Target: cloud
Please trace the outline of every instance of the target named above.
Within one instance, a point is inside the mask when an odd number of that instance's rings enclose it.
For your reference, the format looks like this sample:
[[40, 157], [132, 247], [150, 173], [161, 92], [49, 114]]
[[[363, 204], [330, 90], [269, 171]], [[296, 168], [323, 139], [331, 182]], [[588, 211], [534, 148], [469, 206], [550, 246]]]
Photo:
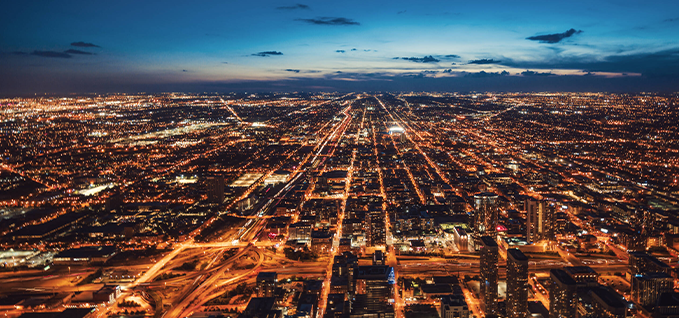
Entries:
[[357, 51], [357, 49], [356, 48], [352, 48], [351, 51]]
[[448, 55], [443, 56], [446, 58], [460, 58], [460, 56], [458, 55], [452, 54], [450, 54]]
[[72, 54], [87, 55], [95, 55], [94, 53], [78, 50], [73, 49], [69, 49], [69, 50], [64, 51], [64, 53]]
[[452, 73], [452, 69], [447, 69], [442, 72], [444, 73]]
[[11, 52], [11, 54], [16, 55], [28, 55], [28, 53], [26, 52], [18, 51], [15, 51]]
[[291, 6], [281, 6], [276, 8], [276, 9], [281, 10], [291, 10], [300, 9], [307, 10], [311, 8], [308, 5], [300, 4], [299, 3]]
[[548, 43], [552, 44], [560, 42], [564, 39], [583, 32], [582, 30], [576, 30], [572, 28], [563, 33], [548, 34], [546, 35], [532, 36], [525, 39], [534, 41], [538, 41], [541, 43]]
[[72, 41], [71, 46], [80, 47], [96, 47], [98, 48], [101, 47], [92, 43], [89, 43], [80, 41], [78, 42], [73, 42]]
[[337, 50], [335, 52], [340, 53], [344, 53], [347, 51], [343, 50]]
[[421, 58], [415, 57], [401, 57], [401, 59], [410, 61], [418, 63], [435, 63], [441, 61], [437, 59], [430, 55], [429, 56], [425, 56]]
[[298, 69], [286, 69], [285, 71], [289, 72], [300, 73], [300, 70]]
[[70, 54], [62, 52], [50, 51], [38, 51], [36, 50], [29, 54], [36, 56], [44, 57], [57, 58], [69, 58], [73, 57]]
[[488, 59], [480, 59], [476, 60], [470, 60], [468, 64], [498, 64], [502, 62], [500, 60]]
[[227, 62], [222, 62], [222, 64], [230, 64]]
[[188, 71], [184, 69], [184, 70], [181, 71], [183, 72], [188, 72]]
[[403, 11], [398, 11], [397, 14], [399, 15], [407, 12], [407, 10], [401, 10]]
[[508, 76], [509, 74], [510, 73], [504, 70], [501, 72], [489, 72], [481, 71], [477, 73], [475, 73], [463, 72], [465, 78], [466, 77], [477, 78], [498, 77]]
[[300, 18], [294, 20], [304, 22], [316, 25], [346, 25], [344, 26], [353, 25], [360, 25], [360, 23], [350, 19], [339, 17], [319, 17], [314, 19], [304, 19]]
[[251, 54], [253, 56], [266, 57], [274, 55], [283, 55], [283, 53], [282, 52], [274, 51], [262, 51], [264, 52], [260, 52]]
[[639, 73], [645, 76], [659, 77], [673, 77], [678, 78], [679, 70], [679, 47], [671, 49], [653, 52], [649, 52], [633, 54], [625, 54], [602, 56], [597, 55], [583, 56], [569, 56], [565, 57], [561, 56], [546, 60], [514, 61], [509, 59], [502, 63], [504, 66], [527, 69], [540, 69], [544, 70], [555, 69], [580, 70], [586, 72], [632, 73]]
[[526, 76], [549, 76], [556, 75], [549, 72], [538, 72], [527, 70], [523, 72], [521, 72], [521, 75]]
[[671, 18], [663, 20], [663, 22], [679, 22], [679, 18]]

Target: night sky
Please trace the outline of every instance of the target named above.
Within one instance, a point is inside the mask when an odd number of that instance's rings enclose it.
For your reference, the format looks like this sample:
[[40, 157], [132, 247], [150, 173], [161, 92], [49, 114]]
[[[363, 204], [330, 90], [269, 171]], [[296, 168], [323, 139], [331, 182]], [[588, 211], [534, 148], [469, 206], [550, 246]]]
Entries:
[[236, 91], [373, 91], [386, 90], [471, 91], [679, 91], [679, 1], [591, 1], [311, 1], [299, 2], [277, 1], [68, 1], [3, 1], [0, 13], [0, 94], [89, 92]]

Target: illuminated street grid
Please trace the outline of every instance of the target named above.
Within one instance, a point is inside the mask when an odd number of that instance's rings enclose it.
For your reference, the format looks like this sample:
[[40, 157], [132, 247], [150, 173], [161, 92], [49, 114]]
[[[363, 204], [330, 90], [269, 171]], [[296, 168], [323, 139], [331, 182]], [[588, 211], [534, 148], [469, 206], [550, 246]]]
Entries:
[[[508, 312], [518, 292], [509, 290], [510, 282], [521, 275], [530, 313], [541, 305], [556, 312], [563, 299], [553, 277], [561, 268], [575, 279], [588, 280], [579, 286], [581, 310], [597, 315], [601, 307], [590, 295], [608, 295], [607, 315], [650, 317], [657, 308], [634, 291], [638, 277], [663, 277], [663, 288], [644, 289], [642, 294], [661, 295], [677, 286], [677, 248], [679, 244], [679, 129], [679, 97], [670, 95], [558, 94], [447, 94], [423, 93], [393, 94], [171, 94], [151, 95], [97, 95], [0, 99], [0, 254], [1, 314], [15, 318], [26, 312], [48, 312], [92, 308], [91, 317], [147, 316], [164, 317], [250, 316], [253, 308], [296, 317], [343, 317], [444, 315], [447, 296], [462, 299], [471, 316], [525, 317], [527, 313]], [[499, 304], [485, 304], [479, 248], [482, 235], [498, 243]], [[528, 257], [528, 273], [509, 272], [507, 249], [518, 248]], [[276, 273], [270, 287], [258, 279]], [[529, 221], [534, 215], [541, 220], [539, 227]], [[656, 265], [641, 266], [639, 258]], [[481, 197], [498, 198], [488, 204]], [[531, 225], [537, 236], [528, 238]], [[493, 231], [484, 224], [498, 224]]]

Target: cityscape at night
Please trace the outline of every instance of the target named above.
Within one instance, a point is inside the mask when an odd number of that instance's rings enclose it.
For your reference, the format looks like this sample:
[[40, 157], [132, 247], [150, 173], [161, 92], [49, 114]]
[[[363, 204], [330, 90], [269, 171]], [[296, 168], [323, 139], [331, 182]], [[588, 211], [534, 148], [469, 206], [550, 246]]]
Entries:
[[463, 94], [453, 93], [367, 93], [193, 94], [86, 95], [75, 97], [8, 98], [0, 101], [2, 143], [1, 244], [3, 311], [10, 317], [59, 311], [75, 317], [410, 317], [675, 317], [677, 305], [679, 230], [679, 138], [677, 130], [679, 96], [654, 94], [544, 93]]
[[679, 2], [666, 0], [566, 1], [311, 1], [300, 3], [282, 0], [52, 1], [5, 1], [0, 12], [0, 317], [26, 318], [679, 318], [679, 35]]

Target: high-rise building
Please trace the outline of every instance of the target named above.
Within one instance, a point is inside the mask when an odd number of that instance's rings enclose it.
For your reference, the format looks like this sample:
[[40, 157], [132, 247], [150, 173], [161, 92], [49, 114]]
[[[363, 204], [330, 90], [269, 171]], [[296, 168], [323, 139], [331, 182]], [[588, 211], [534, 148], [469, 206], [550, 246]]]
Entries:
[[440, 318], [469, 318], [469, 309], [467, 304], [463, 295], [449, 295], [441, 298], [441, 306], [439, 312]]
[[590, 267], [588, 266], [570, 266], [564, 267], [564, 271], [566, 271], [576, 282], [579, 287], [594, 287], [599, 285], [598, 280], [599, 274]]
[[481, 236], [480, 272], [481, 280], [480, 288], [483, 302], [483, 306], [486, 314], [497, 314], [498, 306], [498, 246], [493, 237], [487, 236]]
[[498, 195], [488, 192], [483, 192], [474, 195], [475, 208], [474, 223], [474, 230], [479, 234], [489, 236], [495, 238], [497, 233], [498, 217]]
[[208, 176], [206, 182], [207, 186], [208, 200], [210, 203], [214, 203], [221, 204], [224, 200], [225, 179], [222, 176]]
[[655, 306], [661, 294], [665, 292], [672, 292], [674, 287], [674, 279], [666, 273], [660, 272], [647, 272], [643, 274], [638, 274], [632, 277], [632, 282], [631, 286], [632, 290], [632, 297], [633, 301], [642, 306], [647, 307], [651, 307]]
[[275, 291], [277, 283], [277, 272], [260, 272], [257, 276], [256, 281], [256, 285], [257, 297], [275, 297]]
[[392, 298], [393, 290], [393, 286], [395, 278], [393, 268], [385, 265], [379, 265], [375, 266], [358, 266], [355, 275], [355, 292], [357, 296], [357, 302], [352, 311], [360, 313], [393, 313], [393, 309], [389, 303], [389, 299]]
[[527, 315], [528, 291], [528, 258], [518, 249], [507, 249], [507, 265], [506, 269], [507, 281], [507, 288], [506, 292], [507, 296], [507, 316], [510, 318], [525, 318]]
[[670, 275], [671, 267], [666, 264], [655, 257], [645, 252], [629, 252], [629, 266], [628, 273], [630, 277], [648, 272], [663, 272]]
[[386, 245], [386, 232], [385, 219], [383, 210], [379, 209], [380, 210], [374, 210], [369, 212], [367, 216], [368, 234], [367, 232], [368, 240], [368, 246], [374, 247], [377, 246], [382, 246]]
[[550, 296], [550, 318], [571, 318], [576, 316], [577, 304], [577, 283], [568, 273], [561, 269], [551, 269], [550, 272], [551, 285]]
[[525, 204], [526, 208], [526, 238], [529, 243], [534, 243], [543, 240], [555, 240], [556, 205], [552, 202], [543, 200], [539, 201], [533, 198], [526, 200]]

